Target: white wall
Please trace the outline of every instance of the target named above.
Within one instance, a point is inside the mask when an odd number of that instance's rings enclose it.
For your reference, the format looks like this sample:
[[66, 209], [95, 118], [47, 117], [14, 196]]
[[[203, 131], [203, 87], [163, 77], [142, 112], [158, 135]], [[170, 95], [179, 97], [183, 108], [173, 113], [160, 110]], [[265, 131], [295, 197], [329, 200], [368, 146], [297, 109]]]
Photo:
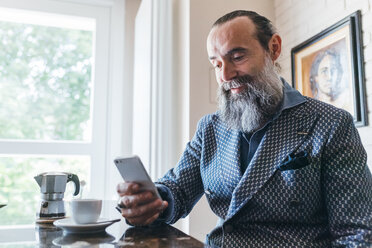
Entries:
[[[208, 113], [216, 112], [216, 104], [213, 100], [216, 93], [214, 90], [216, 82], [214, 76], [210, 77], [210, 72], [212, 68], [208, 60], [206, 48], [206, 39], [212, 25], [219, 17], [231, 11], [239, 9], [253, 10], [267, 17], [274, 21], [274, 4], [273, 0], [263, 0], [259, 1], [249, 0], [190, 0], [190, 52], [189, 91], [189, 139], [191, 139], [195, 132], [197, 123], [201, 117]], [[213, 229], [216, 223], [217, 219], [210, 209], [204, 197], [194, 208], [189, 217], [189, 234], [198, 239], [204, 241], [205, 235]]]
[[152, 33], [152, 11], [152, 0], [142, 0], [136, 16], [135, 22], [134, 63], [133, 86], [133, 129], [132, 150], [133, 154], [138, 155], [149, 173], [150, 159], [150, 151], [151, 139], [150, 135], [151, 113], [151, 97], [152, 89], [151, 85], [152, 71], [152, 48], [153, 44]]
[[371, 113], [372, 105], [372, 12], [371, 8], [372, 0], [308, 0], [304, 1], [286, 0], [275, 0], [275, 13], [276, 25], [283, 40], [283, 51], [279, 61], [282, 66], [282, 76], [291, 82], [291, 67], [290, 52], [292, 48], [342, 19], [357, 10], [361, 10], [362, 14], [362, 28], [363, 34], [365, 71], [367, 99], [369, 112], [368, 114], [369, 126], [360, 128], [358, 130], [365, 148], [367, 150], [369, 167], [372, 171], [372, 117]]
[[[111, 10], [111, 16], [110, 27], [111, 33], [110, 42], [110, 89], [108, 97], [108, 101], [110, 106], [107, 116], [111, 120], [108, 124], [108, 136], [106, 150], [107, 154], [105, 166], [106, 175], [105, 176], [105, 199], [110, 200], [117, 200], [116, 187], [117, 183], [122, 181], [122, 178], [113, 164], [113, 159], [119, 156], [127, 156], [132, 155], [132, 121], [133, 113], [133, 78], [134, 56], [134, 29], [135, 19], [141, 0], [113, 0], [114, 3]], [[111, 0], [94, 0], [97, 2], [111, 2]]]

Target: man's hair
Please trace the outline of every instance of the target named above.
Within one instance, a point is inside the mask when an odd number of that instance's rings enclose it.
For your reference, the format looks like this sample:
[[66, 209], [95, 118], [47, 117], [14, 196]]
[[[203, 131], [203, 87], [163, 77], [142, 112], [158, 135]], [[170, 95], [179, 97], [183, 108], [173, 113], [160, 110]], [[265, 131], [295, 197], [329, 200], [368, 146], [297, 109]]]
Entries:
[[245, 16], [251, 19], [255, 25], [256, 29], [256, 35], [258, 40], [263, 48], [267, 51], [269, 51], [269, 49], [268, 44], [271, 38], [276, 32], [276, 30], [270, 20], [265, 17], [260, 15], [257, 13], [253, 11], [241, 10], [238, 10], [231, 12], [219, 18], [212, 26], [213, 27], [214, 27], [218, 26], [238, 17]]

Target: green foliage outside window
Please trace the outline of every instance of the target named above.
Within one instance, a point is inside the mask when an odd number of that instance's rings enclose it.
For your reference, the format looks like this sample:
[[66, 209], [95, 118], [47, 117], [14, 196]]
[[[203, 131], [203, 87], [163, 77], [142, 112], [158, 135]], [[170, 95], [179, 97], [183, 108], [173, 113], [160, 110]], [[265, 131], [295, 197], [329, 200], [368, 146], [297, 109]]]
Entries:
[[86, 140], [90, 115], [91, 78], [92, 62], [92, 43], [93, 35], [91, 31], [76, 30], [16, 23], [0, 22], [0, 138], [13, 139], [60, 140]]

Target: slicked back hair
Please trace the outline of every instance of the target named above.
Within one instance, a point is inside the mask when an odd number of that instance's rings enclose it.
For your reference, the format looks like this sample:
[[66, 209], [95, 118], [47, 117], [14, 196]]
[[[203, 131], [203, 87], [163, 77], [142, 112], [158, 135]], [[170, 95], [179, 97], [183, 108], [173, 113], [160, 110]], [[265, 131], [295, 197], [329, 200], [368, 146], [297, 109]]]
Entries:
[[221, 17], [213, 24], [212, 28], [218, 26], [238, 17], [245, 16], [246, 16], [252, 20], [255, 25], [256, 29], [256, 37], [260, 43], [263, 48], [267, 51], [269, 51], [269, 49], [268, 44], [271, 38], [276, 32], [276, 30], [270, 20], [265, 17], [260, 15], [257, 13], [253, 11], [241, 10], [238, 10], [231, 12]]

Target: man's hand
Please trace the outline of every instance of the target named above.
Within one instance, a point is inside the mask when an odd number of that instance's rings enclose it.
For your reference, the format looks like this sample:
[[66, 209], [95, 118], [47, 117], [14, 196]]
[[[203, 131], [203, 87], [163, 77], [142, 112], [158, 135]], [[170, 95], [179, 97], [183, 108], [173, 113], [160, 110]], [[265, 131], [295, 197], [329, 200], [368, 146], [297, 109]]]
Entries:
[[122, 216], [127, 219], [130, 224], [138, 226], [142, 226], [149, 225], [157, 219], [164, 209], [168, 208], [168, 202], [160, 199], [156, 198], [152, 192], [148, 191], [144, 191], [140, 192], [140, 185], [135, 183], [119, 183], [117, 186], [117, 192], [121, 198], [119, 204], [123, 206], [121, 209]]

